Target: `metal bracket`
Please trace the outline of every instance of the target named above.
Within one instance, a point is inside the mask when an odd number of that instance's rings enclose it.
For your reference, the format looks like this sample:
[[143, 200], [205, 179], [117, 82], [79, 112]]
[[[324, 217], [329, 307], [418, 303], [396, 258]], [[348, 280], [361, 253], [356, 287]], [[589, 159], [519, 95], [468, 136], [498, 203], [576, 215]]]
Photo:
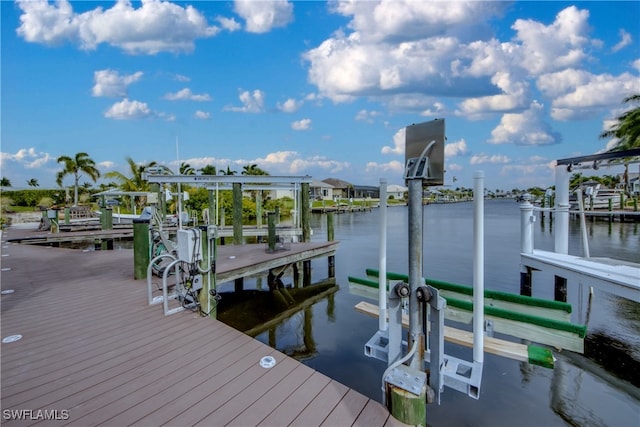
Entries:
[[421, 395], [426, 386], [426, 373], [402, 364], [392, 369], [384, 379], [386, 382], [418, 396]]

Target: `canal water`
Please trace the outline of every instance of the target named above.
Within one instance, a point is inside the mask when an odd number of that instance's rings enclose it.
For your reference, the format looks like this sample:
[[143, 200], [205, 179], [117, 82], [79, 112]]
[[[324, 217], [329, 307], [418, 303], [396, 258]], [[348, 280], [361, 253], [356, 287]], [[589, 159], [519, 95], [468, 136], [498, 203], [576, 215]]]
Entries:
[[[555, 369], [548, 369], [486, 354], [480, 398], [476, 400], [446, 387], [440, 405], [430, 404], [427, 408], [427, 423], [432, 426], [640, 426], [640, 391], [638, 384], [638, 373], [640, 366], [640, 305], [596, 290], [589, 307], [589, 287], [569, 284], [568, 300], [573, 306], [573, 323], [588, 323], [590, 336], [599, 350], [598, 356], [589, 358], [569, 352], [553, 352], [557, 359]], [[381, 401], [381, 378], [386, 364], [364, 356], [363, 346], [378, 328], [378, 320], [356, 312], [353, 307], [365, 298], [349, 293], [348, 276], [365, 277], [365, 268], [378, 268], [379, 209], [368, 212], [341, 214], [334, 217], [335, 237], [340, 243], [335, 259], [336, 275], [339, 291], [291, 317], [256, 338], [297, 358], [307, 365], [372, 398]], [[473, 203], [424, 206], [424, 276], [449, 282], [471, 285], [473, 258]], [[519, 292], [520, 217], [518, 204], [512, 200], [486, 200], [485, 205], [485, 288], [515, 293]], [[588, 223], [591, 257], [606, 256], [640, 263], [640, 236], [639, 223]], [[407, 273], [408, 211], [406, 207], [388, 207], [387, 270], [394, 272]], [[553, 249], [553, 222], [538, 215], [535, 230], [535, 248]], [[533, 282], [533, 296], [553, 300], [553, 278], [537, 272]], [[580, 255], [582, 246], [578, 220], [571, 222], [569, 254]], [[326, 241], [326, 216], [318, 214], [312, 217], [313, 240]], [[445, 353], [467, 360], [472, 360], [472, 350], [445, 342]], [[327, 278], [327, 259], [312, 260], [313, 281]]]

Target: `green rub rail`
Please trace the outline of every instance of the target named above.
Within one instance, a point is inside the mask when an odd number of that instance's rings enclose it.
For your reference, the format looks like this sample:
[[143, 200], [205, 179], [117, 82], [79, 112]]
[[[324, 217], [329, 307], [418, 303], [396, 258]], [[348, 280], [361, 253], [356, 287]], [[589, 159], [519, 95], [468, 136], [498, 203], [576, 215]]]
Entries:
[[[489, 306], [484, 306], [484, 312], [485, 314], [505, 319], [531, 324], [548, 328], [577, 334], [581, 338], [585, 338], [587, 327], [583, 325], [579, 325], [567, 322], [544, 318], [528, 314], [520, 313]], [[473, 310], [473, 303], [449, 297], [444, 297], [449, 306], [472, 312]], [[374, 288], [378, 288], [378, 283], [370, 280], [352, 277], [348, 277], [349, 282], [355, 283]], [[403, 280], [399, 277], [393, 278]]]
[[[549, 300], [497, 291], [489, 290], [485, 289], [484, 296], [488, 298], [532, 306], [564, 311], [568, 313], [572, 313], [572, 306], [565, 302]], [[425, 279], [426, 283], [436, 288], [473, 296], [473, 287], [429, 279]], [[387, 272], [387, 280], [399, 280], [408, 281], [408, 275], [399, 273]], [[379, 271], [375, 269], [366, 269], [367, 276], [379, 277]]]
[[554, 358], [551, 350], [546, 348], [533, 345], [528, 345], [527, 347], [529, 363], [535, 365], [547, 368], [554, 369]]

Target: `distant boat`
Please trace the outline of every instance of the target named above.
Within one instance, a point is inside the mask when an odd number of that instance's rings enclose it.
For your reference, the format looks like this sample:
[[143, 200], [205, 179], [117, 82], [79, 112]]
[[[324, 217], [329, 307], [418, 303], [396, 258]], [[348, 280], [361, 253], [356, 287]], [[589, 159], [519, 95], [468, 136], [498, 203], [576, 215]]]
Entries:
[[[583, 198], [584, 210], [609, 209], [610, 203], [612, 208], [619, 208], [622, 196], [623, 190], [619, 189], [612, 189], [600, 186], [602, 185], [593, 181], [589, 181], [581, 185], [584, 194]], [[571, 192], [570, 201], [570, 209], [579, 209], [577, 198], [575, 190]]]

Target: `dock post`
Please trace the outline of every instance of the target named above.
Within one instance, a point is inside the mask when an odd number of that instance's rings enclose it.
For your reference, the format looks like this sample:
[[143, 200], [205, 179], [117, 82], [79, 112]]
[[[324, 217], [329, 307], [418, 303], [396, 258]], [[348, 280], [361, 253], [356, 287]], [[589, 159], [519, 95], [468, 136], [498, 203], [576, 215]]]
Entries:
[[[327, 241], [334, 241], [334, 218], [333, 213], [327, 213]], [[329, 255], [328, 258], [328, 277], [332, 278], [335, 277], [335, 255]]]
[[267, 238], [268, 246], [268, 251], [271, 252], [275, 251], [276, 245], [275, 217], [276, 216], [275, 212], [267, 212], [268, 234]]
[[262, 223], [263, 218], [262, 215], [263, 215], [262, 210], [262, 190], [258, 190], [256, 196], [256, 223], [257, 229], [262, 229], [263, 224]]
[[[302, 242], [311, 242], [310, 212], [310, 204], [309, 183], [301, 183], [301, 213], [302, 237]], [[306, 259], [303, 263], [303, 286], [307, 286], [311, 284], [311, 261]]]
[[133, 223], [134, 260], [134, 279], [138, 280], [147, 278], [147, 271], [150, 260], [150, 252], [149, 219], [144, 219], [134, 218]]
[[[521, 253], [532, 254], [534, 245], [533, 242], [533, 206], [530, 202], [531, 198], [531, 194], [525, 193], [523, 196], [523, 202], [520, 206], [521, 216]], [[531, 269], [524, 266], [521, 262], [520, 283], [520, 294], [530, 296], [532, 291], [531, 286], [532, 282]]]
[[102, 230], [109, 230], [113, 229], [112, 212], [113, 212], [111, 208], [102, 208], [101, 211], [101, 226]]
[[66, 225], [70, 224], [70, 209], [69, 207], [65, 207], [64, 210], [64, 224]]
[[240, 183], [233, 183], [233, 196], [233, 244], [237, 245], [241, 245], [243, 240], [242, 213], [242, 188]]

